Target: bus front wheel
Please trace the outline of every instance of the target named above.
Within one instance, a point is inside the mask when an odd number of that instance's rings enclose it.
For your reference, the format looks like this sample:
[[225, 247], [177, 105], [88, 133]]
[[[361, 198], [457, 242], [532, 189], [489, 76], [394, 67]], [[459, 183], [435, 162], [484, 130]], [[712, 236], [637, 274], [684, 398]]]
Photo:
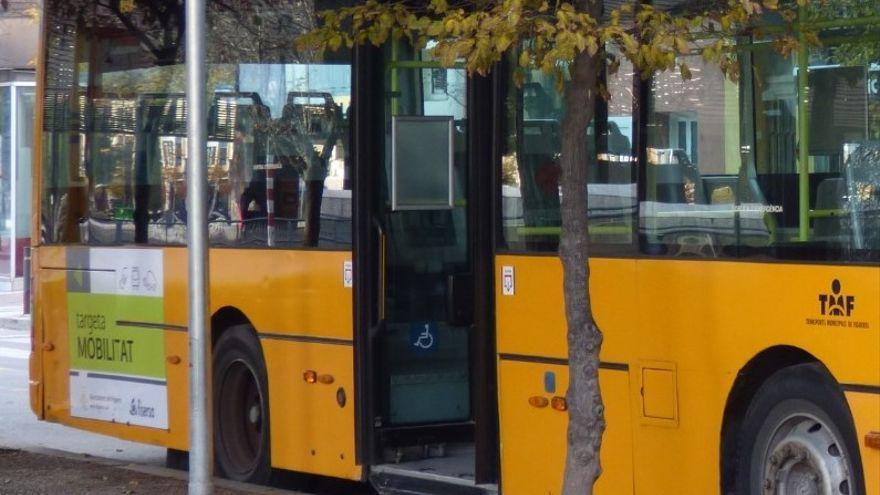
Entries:
[[821, 365], [810, 363], [788, 367], [773, 374], [759, 389], [746, 413], [739, 436], [739, 451], [736, 476], [738, 495], [788, 495], [801, 494], [864, 495], [861, 466], [855, 431], [843, 395]]
[[267, 373], [259, 342], [248, 325], [239, 325], [226, 330], [214, 346], [213, 358], [214, 420], [214, 438], [216, 463], [221, 475], [233, 480], [267, 485], [271, 476], [271, 466], [269, 454], [269, 418]]

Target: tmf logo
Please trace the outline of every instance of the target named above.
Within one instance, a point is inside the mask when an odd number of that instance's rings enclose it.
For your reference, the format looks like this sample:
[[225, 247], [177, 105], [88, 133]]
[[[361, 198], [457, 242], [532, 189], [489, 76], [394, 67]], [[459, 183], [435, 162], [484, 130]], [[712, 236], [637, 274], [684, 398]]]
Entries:
[[820, 310], [822, 315], [839, 316], [850, 316], [855, 307], [855, 296], [841, 295], [841, 285], [839, 280], [835, 279], [831, 285], [832, 294], [820, 294], [818, 297], [820, 304]]

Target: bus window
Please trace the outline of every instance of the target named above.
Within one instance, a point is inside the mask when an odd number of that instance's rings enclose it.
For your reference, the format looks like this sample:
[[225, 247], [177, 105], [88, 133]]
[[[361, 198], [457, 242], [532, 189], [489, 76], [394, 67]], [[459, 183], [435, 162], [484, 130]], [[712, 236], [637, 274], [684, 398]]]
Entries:
[[[43, 241], [53, 243], [182, 245], [186, 239], [186, 107], [181, 22], [174, 14], [161, 22], [136, 3], [130, 11], [114, 10], [94, 2], [75, 7], [50, 9], [44, 130]], [[293, 21], [300, 6], [281, 2], [271, 9], [252, 6], [229, 8], [211, 2], [208, 14], [208, 178], [209, 236], [212, 244], [225, 246], [350, 248], [351, 242], [351, 170], [348, 147], [348, 118], [351, 102], [351, 74], [349, 53], [329, 54], [321, 64], [310, 63], [311, 54], [296, 52], [289, 41], [307, 28]], [[256, 24], [263, 36], [252, 36]]]
[[725, 78], [716, 64], [704, 63], [699, 54], [684, 58], [694, 75], [691, 80], [683, 80], [678, 73], [664, 72], [652, 78], [647, 127], [647, 162], [645, 166], [646, 196], [640, 208], [641, 228], [648, 253], [678, 256], [718, 257], [726, 247], [741, 242], [765, 243], [769, 234], [760, 213], [736, 213], [738, 173], [741, 168], [740, 143], [739, 86]]
[[686, 57], [695, 77], [688, 82], [673, 74], [660, 74], [653, 79], [649, 107], [646, 194], [640, 213], [645, 252], [670, 256], [775, 258], [808, 260], [861, 261], [878, 257], [877, 223], [878, 215], [880, 107], [876, 90], [878, 52], [849, 50], [846, 44], [811, 50], [807, 57], [783, 56], [767, 43], [753, 43], [740, 52], [741, 81], [733, 82], [711, 65], [702, 63], [698, 56]]
[[[505, 249], [517, 252], [551, 252], [557, 249], [561, 229], [559, 181], [561, 174], [560, 163], [560, 126], [563, 113], [562, 96], [556, 91], [553, 77], [538, 70], [526, 72], [522, 88], [510, 86], [505, 101], [507, 134], [502, 159], [502, 232]], [[607, 84], [612, 98], [597, 101], [596, 116], [586, 135], [589, 157], [594, 157], [590, 165], [588, 191], [589, 198], [590, 238], [597, 252], [619, 253], [628, 249], [634, 241], [634, 217], [636, 210], [636, 164], [633, 149], [632, 91], [633, 73], [630, 65], [624, 62], [617, 73], [608, 77]]]
[[750, 90], [744, 99], [744, 111], [754, 115], [754, 123], [749, 135], [754, 144], [754, 161], [753, 190], [763, 198], [768, 228], [774, 232], [768, 246], [742, 250], [740, 256], [770, 256], [780, 258], [822, 261], [860, 261], [876, 259], [878, 255], [877, 223], [880, 182], [878, 151], [880, 144], [880, 114], [876, 92], [871, 94], [871, 81], [875, 79], [880, 55], [875, 49], [853, 57], [854, 44], [845, 42], [810, 51], [803, 57], [783, 57], [770, 47], [758, 45], [743, 62], [750, 75]]

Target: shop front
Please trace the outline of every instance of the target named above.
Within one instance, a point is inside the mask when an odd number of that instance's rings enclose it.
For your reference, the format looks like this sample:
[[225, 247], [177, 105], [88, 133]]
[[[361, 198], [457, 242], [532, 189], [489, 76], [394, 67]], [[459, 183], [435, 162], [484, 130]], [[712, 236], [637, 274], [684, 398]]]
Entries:
[[31, 171], [33, 156], [33, 140], [35, 89], [33, 70], [10, 70], [0, 69], [0, 291], [21, 289], [23, 279], [25, 250], [30, 242]]

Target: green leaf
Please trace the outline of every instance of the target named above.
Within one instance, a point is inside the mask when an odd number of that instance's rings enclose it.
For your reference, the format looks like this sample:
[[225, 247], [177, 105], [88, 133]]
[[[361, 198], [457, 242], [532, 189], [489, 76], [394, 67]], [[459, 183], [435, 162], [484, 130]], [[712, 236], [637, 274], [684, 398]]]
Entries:
[[429, 7], [433, 12], [440, 14], [447, 13], [449, 6], [446, 0], [431, 0]]

